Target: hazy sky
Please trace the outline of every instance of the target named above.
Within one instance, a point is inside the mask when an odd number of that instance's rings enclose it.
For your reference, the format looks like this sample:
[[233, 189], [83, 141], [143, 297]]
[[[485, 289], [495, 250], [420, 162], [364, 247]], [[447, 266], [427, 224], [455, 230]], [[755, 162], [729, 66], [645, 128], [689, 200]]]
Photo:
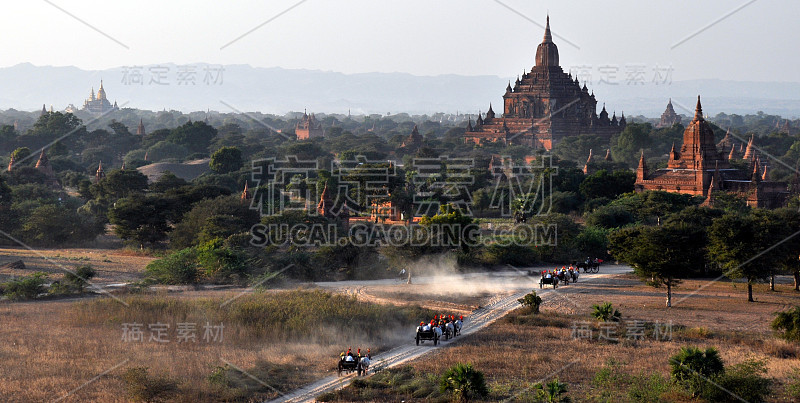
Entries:
[[[49, 0], [5, 1], [2, 8], [4, 18], [0, 28], [0, 67], [29, 62], [38, 65], [73, 65], [86, 69], [174, 62], [181, 63], [249, 64], [260, 67], [298, 68], [344, 72], [405, 72], [417, 75], [453, 74], [511, 76], [533, 66], [535, 49], [542, 36], [546, 13], [550, 12], [551, 24], [563, 67], [589, 66], [596, 71], [602, 66], [616, 66], [621, 76], [627, 64], [643, 66], [649, 81], [656, 67], [672, 66], [672, 80], [704, 78], [768, 81], [800, 81], [797, 74], [800, 57], [800, 26], [797, 22], [800, 6], [798, 0], [672, 1], [563, 1], [537, 2], [518, 0], [396, 1], [336, 0], [207, 1], [163, 1], [152, 0], [117, 2]], [[225, 45], [283, 12], [287, 12], [221, 49]], [[674, 46], [696, 32], [694, 37]]]

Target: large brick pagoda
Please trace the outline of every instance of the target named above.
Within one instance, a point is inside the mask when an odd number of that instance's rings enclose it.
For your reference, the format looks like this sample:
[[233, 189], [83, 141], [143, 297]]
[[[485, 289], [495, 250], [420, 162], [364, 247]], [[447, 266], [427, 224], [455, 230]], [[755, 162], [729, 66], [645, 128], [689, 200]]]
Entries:
[[610, 119], [604, 105], [599, 117], [596, 112], [597, 101], [585, 84], [581, 87], [577, 78], [572, 78], [571, 74], [565, 73], [559, 65], [559, 56], [557, 47], [552, 39], [548, 15], [543, 42], [538, 45], [534, 67], [515, 82], [513, 88], [510, 82], [503, 96], [504, 110], [502, 117], [496, 117], [491, 105], [484, 117], [480, 112], [474, 126], [470, 120], [465, 135], [465, 141], [480, 144], [490, 142], [502, 142], [507, 145], [522, 145], [549, 150], [565, 137], [586, 134], [600, 135], [609, 138], [614, 134], [620, 132], [626, 125], [624, 113], [618, 121], [615, 113]]
[[731, 166], [729, 160], [736, 158], [734, 151], [727, 153], [727, 149], [719, 150], [714, 141], [714, 133], [711, 127], [703, 117], [699, 95], [694, 118], [685, 129], [683, 143], [678, 151], [673, 144], [667, 167], [650, 172], [642, 154], [637, 171], [635, 186], [635, 191], [656, 190], [707, 197], [706, 204], [713, 205], [715, 196], [719, 192], [729, 192], [744, 198], [749, 206], [760, 208], [777, 208], [783, 206], [789, 194], [787, 183], [770, 181], [767, 171], [768, 166], [762, 162], [753, 149], [753, 140], [750, 141], [742, 159], [749, 163], [749, 168], [745, 170], [737, 169]]

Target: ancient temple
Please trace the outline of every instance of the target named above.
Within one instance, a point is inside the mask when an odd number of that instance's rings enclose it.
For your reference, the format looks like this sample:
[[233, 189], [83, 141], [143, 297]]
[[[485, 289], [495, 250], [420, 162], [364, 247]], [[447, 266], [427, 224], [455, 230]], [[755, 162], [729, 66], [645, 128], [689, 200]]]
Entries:
[[140, 122], [137, 128], [136, 134], [140, 136], [144, 136], [145, 134], [145, 128], [143, 124], [143, 119], [140, 118]]
[[100, 161], [98, 168], [95, 175], [95, 184], [99, 183], [104, 177], [105, 179], [105, 173], [102, 166], [102, 161]]
[[504, 114], [500, 117], [496, 116], [491, 104], [485, 115], [479, 113], [474, 127], [470, 119], [465, 135], [465, 141], [480, 144], [488, 142], [502, 142], [507, 145], [521, 145], [549, 150], [562, 139], [568, 136], [587, 134], [601, 135], [608, 138], [624, 129], [626, 122], [623, 114], [618, 122], [615, 113], [611, 119], [604, 105], [599, 117], [596, 112], [597, 102], [593, 93], [590, 93], [585, 83], [581, 86], [578, 79], [563, 71], [559, 64], [559, 55], [557, 47], [552, 38], [548, 17], [543, 40], [536, 50], [535, 66], [516, 80], [514, 84], [509, 83], [503, 96]]
[[699, 95], [694, 118], [685, 129], [683, 143], [678, 151], [673, 144], [667, 167], [650, 172], [642, 153], [636, 175], [635, 190], [639, 192], [647, 190], [658, 190], [707, 197], [706, 203], [712, 205], [716, 192], [729, 192], [744, 198], [749, 206], [757, 208], [777, 208], [783, 206], [789, 194], [787, 183], [769, 181], [768, 175], [764, 173], [764, 165], [752, 150], [752, 139], [747, 147], [751, 149], [750, 169], [744, 170], [733, 168], [728, 161], [730, 154], [724, 149], [720, 151], [715, 143], [713, 130], [703, 117]]
[[296, 136], [298, 140], [306, 140], [311, 138], [324, 137], [324, 131], [321, 123], [316, 120], [314, 114], [309, 115], [305, 112], [302, 118], [296, 125], [295, 130]]
[[55, 172], [49, 162], [49, 160], [45, 153], [44, 149], [42, 149], [38, 160], [35, 166], [36, 169], [44, 175], [45, 179], [45, 185], [46, 185], [54, 189], [61, 189], [61, 186], [56, 178]]
[[674, 126], [672, 125], [676, 124], [680, 124], [682, 119], [675, 111], [670, 98], [665, 110], [662, 114], [659, 123], [655, 126], [659, 128]]
[[116, 101], [112, 104], [108, 101], [106, 93], [103, 87], [103, 83], [101, 79], [101, 84], [96, 96], [93, 87], [91, 91], [90, 97], [86, 99], [83, 106], [83, 110], [95, 113], [105, 113], [110, 111], [119, 109], [117, 105]]
[[410, 135], [405, 139], [400, 146], [408, 151], [413, 151], [418, 149], [422, 146], [424, 141], [423, 136], [419, 133], [417, 125], [415, 125]]

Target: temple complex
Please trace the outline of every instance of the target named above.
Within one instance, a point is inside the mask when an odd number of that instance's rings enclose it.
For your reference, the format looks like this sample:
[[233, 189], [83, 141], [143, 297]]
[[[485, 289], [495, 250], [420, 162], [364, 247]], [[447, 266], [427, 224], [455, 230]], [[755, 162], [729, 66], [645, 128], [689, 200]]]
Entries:
[[699, 95], [694, 118], [685, 129], [683, 143], [679, 150], [673, 146], [670, 152], [667, 168], [650, 171], [642, 154], [636, 174], [635, 190], [639, 192], [647, 190], [656, 190], [707, 197], [706, 204], [712, 205], [716, 192], [728, 192], [744, 198], [749, 206], [756, 208], [778, 208], [785, 204], [789, 191], [786, 183], [770, 181], [767, 172], [767, 166], [761, 161], [756, 152], [751, 138], [742, 158], [749, 162], [749, 170], [734, 169], [729, 162], [729, 158], [734, 158], [735, 145], [731, 145], [731, 151], [718, 149], [715, 143], [713, 130], [703, 117]]
[[565, 137], [586, 134], [600, 135], [608, 138], [624, 129], [626, 122], [623, 113], [618, 121], [615, 112], [610, 118], [604, 104], [599, 116], [596, 112], [597, 102], [593, 93], [590, 93], [585, 83], [581, 86], [578, 79], [563, 71], [559, 64], [559, 55], [557, 47], [552, 39], [548, 15], [543, 41], [539, 44], [536, 52], [535, 65], [530, 71], [517, 78], [513, 85], [509, 82], [503, 97], [503, 116], [496, 116], [491, 103], [485, 114], [479, 113], [474, 125], [470, 118], [465, 135], [465, 141], [480, 144], [490, 142], [502, 142], [507, 145], [522, 145], [538, 149], [542, 148], [549, 150]]
[[676, 113], [674, 109], [670, 98], [666, 108], [662, 114], [659, 122], [656, 126], [657, 128], [670, 127], [676, 124], [680, 124], [682, 119], [681, 116]]
[[316, 120], [314, 114], [309, 115], [305, 111], [302, 119], [296, 124], [295, 133], [298, 140], [305, 140], [320, 137], [324, 137], [324, 131], [321, 123]]
[[103, 83], [101, 79], [101, 84], [96, 96], [93, 87], [91, 91], [90, 97], [86, 99], [83, 106], [83, 110], [95, 113], [105, 113], [110, 111], [119, 109], [117, 105], [116, 101], [112, 104], [108, 101], [106, 93], [103, 87]]

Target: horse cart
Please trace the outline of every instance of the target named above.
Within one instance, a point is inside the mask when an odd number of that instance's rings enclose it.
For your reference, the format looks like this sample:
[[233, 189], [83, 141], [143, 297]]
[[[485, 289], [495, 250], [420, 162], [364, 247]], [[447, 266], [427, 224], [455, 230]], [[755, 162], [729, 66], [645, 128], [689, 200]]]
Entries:
[[559, 280], [557, 276], [551, 274], [548, 278], [548, 273], [544, 272], [541, 273], [540, 282], [540, 288], [543, 288], [545, 284], [546, 285], [552, 285], [554, 289], [557, 288]]
[[583, 269], [584, 273], [598, 273], [600, 264], [603, 261], [599, 259], [595, 259], [593, 260], [589, 260], [582, 262], [576, 264], [577, 270]]
[[344, 373], [348, 373], [357, 372], [357, 376], [362, 376], [363, 373], [365, 373], [365, 369], [362, 367], [361, 360], [357, 357], [349, 357], [349, 358], [353, 360], [348, 360], [348, 357], [348, 356], [342, 356], [339, 361], [337, 370], [339, 377]]
[[442, 336], [442, 330], [437, 326], [418, 326], [415, 337], [416, 345], [418, 345], [422, 342], [427, 341], [433, 341], [434, 346], [438, 345], [440, 337]]

